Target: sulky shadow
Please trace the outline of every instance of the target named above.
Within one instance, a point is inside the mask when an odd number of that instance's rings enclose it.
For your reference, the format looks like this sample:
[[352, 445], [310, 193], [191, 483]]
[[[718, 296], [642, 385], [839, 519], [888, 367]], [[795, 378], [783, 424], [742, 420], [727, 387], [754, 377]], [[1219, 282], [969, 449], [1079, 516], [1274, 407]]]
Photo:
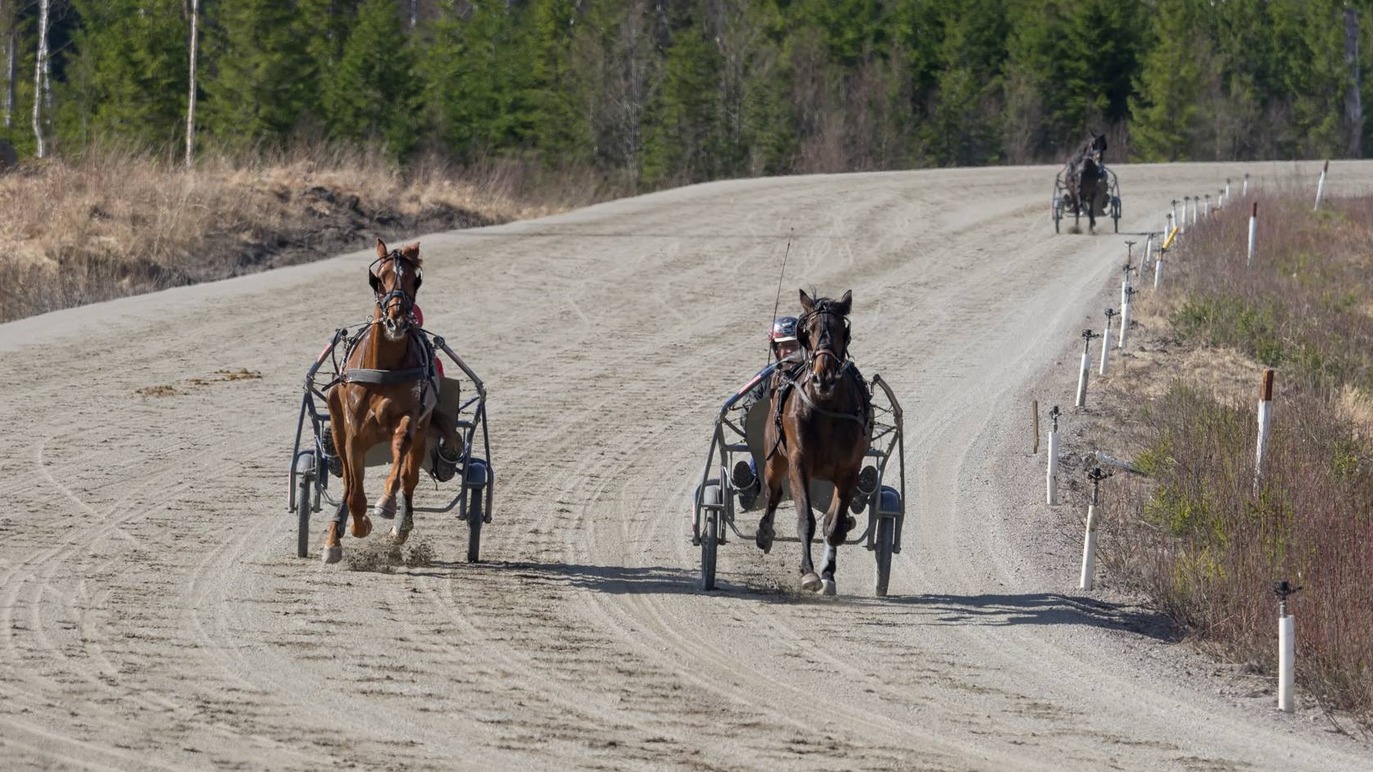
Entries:
[[1176, 642], [1182, 639], [1181, 630], [1170, 618], [1159, 612], [1127, 604], [1121, 604], [1053, 593], [1032, 593], [1028, 594], [940, 595], [922, 595], [885, 599], [891, 603], [904, 604], [934, 612], [940, 624], [968, 624], [998, 626], [1023, 625], [1082, 625], [1134, 633], [1165, 642]]

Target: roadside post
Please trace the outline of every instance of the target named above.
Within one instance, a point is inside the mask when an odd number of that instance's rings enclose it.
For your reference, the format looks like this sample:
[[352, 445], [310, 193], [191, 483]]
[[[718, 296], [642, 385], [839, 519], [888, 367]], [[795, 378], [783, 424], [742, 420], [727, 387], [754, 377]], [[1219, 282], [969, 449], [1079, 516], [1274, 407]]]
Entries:
[[1293, 587], [1286, 579], [1274, 583], [1274, 592], [1279, 599], [1279, 671], [1278, 706], [1280, 710], [1290, 713], [1294, 710], [1293, 690], [1294, 684], [1295, 642], [1293, 617], [1288, 613], [1287, 604], [1289, 596], [1301, 590], [1301, 586]]
[[1099, 467], [1095, 467], [1086, 474], [1092, 483], [1092, 492], [1087, 514], [1086, 529], [1082, 564], [1080, 578], [1080, 589], [1087, 590], [1093, 589], [1093, 582], [1096, 542], [1096, 517], [1099, 498], [1099, 485], [1101, 481], [1112, 476], [1112, 473], [1103, 472]]

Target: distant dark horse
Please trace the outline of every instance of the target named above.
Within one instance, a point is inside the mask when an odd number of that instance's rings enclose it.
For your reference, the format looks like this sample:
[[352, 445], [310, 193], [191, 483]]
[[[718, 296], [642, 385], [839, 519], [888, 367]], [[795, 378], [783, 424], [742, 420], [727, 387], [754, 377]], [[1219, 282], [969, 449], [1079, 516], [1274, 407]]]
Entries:
[[[804, 590], [835, 594], [836, 548], [844, 542], [855, 521], [843, 510], [853, 499], [872, 427], [872, 407], [867, 387], [847, 353], [850, 335], [847, 317], [851, 307], [851, 292], [846, 292], [841, 299], [811, 298], [802, 290], [799, 297], [804, 313], [797, 326], [797, 336], [806, 356], [802, 364], [784, 376], [773, 396], [773, 415], [778, 418], [767, 423], [764, 436], [763, 488], [767, 497], [766, 511], [760, 522], [755, 542], [766, 552], [774, 539], [773, 518], [781, 499], [782, 484], [788, 481], [796, 509], [798, 534], [802, 545], [801, 584]], [[813, 477], [834, 483], [834, 494], [824, 518], [825, 562], [818, 576], [812, 563], [811, 542], [817, 527], [811, 506], [810, 485]]]
[[1101, 196], [1105, 192], [1102, 176], [1102, 162], [1107, 143], [1105, 136], [1093, 133], [1092, 137], [1067, 161], [1065, 182], [1074, 213], [1076, 229], [1081, 214], [1085, 211], [1089, 218], [1089, 230], [1094, 231], [1096, 210]]

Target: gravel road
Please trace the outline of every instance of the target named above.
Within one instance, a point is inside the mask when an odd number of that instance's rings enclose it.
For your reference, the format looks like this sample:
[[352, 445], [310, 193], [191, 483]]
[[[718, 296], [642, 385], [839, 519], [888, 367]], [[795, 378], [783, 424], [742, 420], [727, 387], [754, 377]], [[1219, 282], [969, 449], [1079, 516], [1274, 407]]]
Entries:
[[[1028, 400], [1070, 404], [1079, 332], [1117, 276], [1128, 234], [1159, 228], [1169, 198], [1214, 190], [1247, 171], [1275, 186], [1297, 171], [1313, 186], [1318, 164], [1117, 166], [1125, 211], [1119, 234], [1055, 235], [1047, 213], [1054, 168], [997, 168], [729, 181], [622, 200], [546, 219], [420, 237], [427, 275], [420, 298], [429, 328], [443, 332], [488, 383], [497, 495], [480, 565], [465, 564], [465, 527], [450, 516], [420, 516], [412, 540], [429, 564], [361, 571], [384, 561], [386, 529], [346, 542], [344, 564], [297, 558], [285, 480], [302, 373], [335, 327], [357, 323], [372, 304], [365, 274], [372, 246], [323, 262], [0, 324], [0, 448], [0, 623], [0, 767], [122, 769], [363, 767], [389, 769], [1371, 769], [1373, 750], [1304, 713], [1278, 714], [1271, 694], [1170, 639], [1160, 619], [1126, 599], [1076, 591], [1076, 556], [1043, 501], [1042, 456], [1029, 455]], [[838, 599], [799, 594], [796, 544], [779, 544], [768, 557], [740, 539], [720, 548], [719, 592], [696, 590], [698, 551], [690, 545], [687, 506], [718, 404], [761, 365], [780, 263], [791, 238], [782, 309], [794, 309], [797, 287], [854, 296], [852, 352], [867, 375], [881, 373], [905, 406], [909, 479], [904, 551], [893, 560], [890, 598], [873, 598], [873, 556], [857, 548], [841, 549]], [[1373, 162], [1332, 164], [1330, 196], [1373, 186]]]

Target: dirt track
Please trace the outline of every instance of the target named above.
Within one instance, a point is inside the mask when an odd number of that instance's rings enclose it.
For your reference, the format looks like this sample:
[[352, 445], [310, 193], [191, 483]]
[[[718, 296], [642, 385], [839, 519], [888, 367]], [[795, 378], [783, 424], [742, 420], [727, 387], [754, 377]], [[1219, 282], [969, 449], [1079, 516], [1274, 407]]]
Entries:
[[[307, 266], [78, 309], [1, 326], [0, 493], [9, 503], [0, 526], [0, 768], [470, 768], [1369, 769], [1373, 751], [1301, 713], [1278, 715], [1271, 696], [1160, 636], [1158, 619], [1126, 602], [1076, 591], [1075, 546], [1061, 542], [1042, 498], [1042, 458], [1028, 455], [1028, 399], [1069, 404], [1076, 365], [1074, 337], [1117, 272], [1127, 232], [1158, 228], [1168, 198], [1215, 189], [1247, 170], [1275, 182], [1295, 165], [1117, 167], [1126, 208], [1120, 235], [1053, 235], [1047, 207], [1053, 168], [984, 169], [726, 182], [626, 200], [543, 220], [423, 237], [425, 321], [452, 341], [489, 384], [498, 500], [479, 566], [463, 563], [465, 529], [451, 517], [420, 517], [413, 539], [433, 549], [432, 564], [383, 574], [295, 558], [285, 479], [301, 375], [334, 327], [357, 322], [369, 305], [366, 251]], [[699, 593], [685, 510], [717, 404], [760, 365], [779, 263], [794, 228], [782, 308], [793, 307], [797, 286], [855, 295], [853, 352], [866, 374], [882, 373], [906, 406], [909, 480], [905, 551], [894, 559], [890, 598], [872, 598], [873, 557], [853, 547], [841, 551], [838, 600], [797, 595], [797, 545], [781, 544], [767, 557], [737, 539], [720, 549], [720, 592]], [[1334, 163], [1332, 196], [1373, 185], [1373, 163]], [[382, 541], [382, 531], [344, 544], [350, 555]], [[243, 367], [263, 377], [231, 380], [215, 373]]]

